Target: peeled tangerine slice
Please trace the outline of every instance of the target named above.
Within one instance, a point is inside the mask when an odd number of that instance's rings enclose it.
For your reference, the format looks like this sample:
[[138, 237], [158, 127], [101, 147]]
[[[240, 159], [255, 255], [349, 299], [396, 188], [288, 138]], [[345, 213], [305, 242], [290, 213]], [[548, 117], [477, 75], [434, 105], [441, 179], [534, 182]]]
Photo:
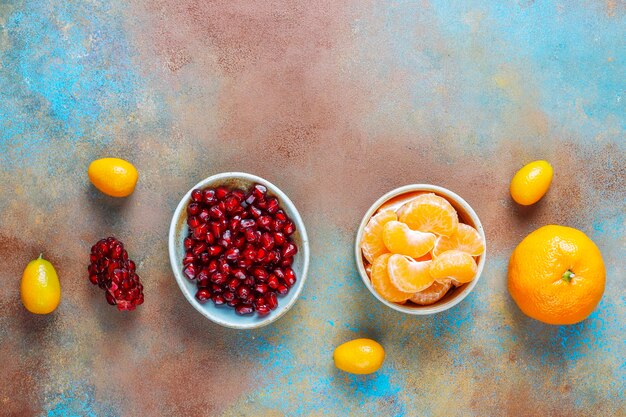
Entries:
[[430, 269], [430, 273], [434, 279], [440, 282], [445, 279], [450, 279], [460, 284], [464, 284], [473, 280], [477, 271], [477, 266], [475, 260], [470, 254], [456, 250], [450, 250], [442, 253], [431, 262]]
[[370, 278], [373, 286], [376, 291], [380, 295], [386, 300], [392, 302], [403, 302], [410, 298], [413, 294], [409, 292], [404, 292], [397, 289], [391, 282], [388, 273], [388, 262], [391, 255], [387, 253], [376, 258], [372, 266]]
[[411, 229], [423, 232], [431, 232], [439, 235], [450, 236], [456, 232], [459, 222], [457, 213], [453, 206], [445, 199], [432, 193], [420, 195], [403, 206], [400, 210], [399, 221], [407, 224]]
[[429, 270], [433, 261], [426, 261], [418, 262], [407, 256], [398, 254], [390, 255], [388, 266], [388, 270], [390, 281], [398, 290], [412, 294], [424, 290], [432, 285], [434, 279], [430, 274]]
[[444, 280], [440, 282], [435, 281], [431, 286], [422, 291], [416, 293], [409, 299], [414, 303], [420, 305], [429, 305], [434, 303], [438, 301], [443, 298], [450, 288], [451, 288], [452, 284], [451, 280]]
[[433, 256], [438, 256], [442, 253], [449, 250], [457, 250], [468, 253], [473, 256], [479, 256], [484, 252], [485, 248], [484, 242], [478, 231], [473, 227], [463, 223], [459, 223], [456, 233], [451, 236], [442, 236], [438, 238], [433, 251]]
[[383, 228], [388, 221], [397, 221], [397, 216], [393, 210], [384, 210], [373, 216], [366, 225], [361, 242], [361, 247], [363, 254], [368, 262], [373, 263], [374, 259], [388, 251], [383, 241]]
[[435, 245], [436, 237], [434, 234], [421, 232], [412, 230], [405, 224], [398, 221], [390, 221], [385, 224], [383, 231], [383, 241], [386, 247], [391, 253], [396, 254], [406, 255], [413, 258], [418, 258], [423, 256], [431, 251]]

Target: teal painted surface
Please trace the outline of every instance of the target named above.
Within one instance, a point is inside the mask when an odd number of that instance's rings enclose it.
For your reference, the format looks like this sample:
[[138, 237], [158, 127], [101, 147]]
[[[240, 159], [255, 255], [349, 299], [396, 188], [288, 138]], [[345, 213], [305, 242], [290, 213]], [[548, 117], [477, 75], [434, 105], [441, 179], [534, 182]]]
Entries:
[[[626, 11], [622, 2], [580, 4], [530, 1], [507, 5], [478, 0], [455, 5], [440, 1], [332, 2], [160, 1], [141, 2], [7, 1], [0, 3], [0, 354], [0, 403], [9, 415], [400, 415], [552, 415], [622, 415], [626, 413], [626, 314], [624, 284], [626, 188], [626, 113], [624, 99], [626, 64]], [[244, 170], [270, 179], [290, 196], [303, 214], [312, 242], [311, 271], [301, 298], [289, 314], [268, 328], [244, 333], [222, 329], [206, 321], [187, 304], [175, 284], [167, 259], [166, 232], [175, 206], [186, 190], [205, 176], [228, 170]], [[362, 214], [379, 196], [397, 186], [419, 182], [439, 184], [461, 194], [475, 208], [486, 229], [489, 250], [486, 271], [472, 294], [457, 307], [434, 317], [406, 317], [383, 307], [363, 287], [352, 259], [353, 240]], [[573, 326], [547, 326], [523, 316], [506, 292], [506, 266], [512, 249], [529, 232], [549, 222], [573, 226], [585, 231], [602, 250], [607, 269], [607, 290], [601, 303], [588, 320]], [[108, 234], [119, 237], [137, 262], [147, 301], [137, 312], [123, 314], [111, 309], [86, 279], [89, 246]], [[35, 318], [24, 311], [19, 300], [19, 278], [26, 263], [43, 251], [58, 269], [63, 289], [63, 302], [53, 315]], [[141, 177], [135, 195], [123, 201], [106, 198], [89, 185], [85, 170], [92, 159], [114, 155], [134, 162]], [[371, 337], [386, 346], [387, 360], [378, 374], [367, 377], [345, 375], [332, 367], [333, 347], [355, 337]], [[521, 210], [508, 197], [508, 182], [515, 171], [529, 160], [548, 159], [556, 169], [552, 189], [536, 207]]]

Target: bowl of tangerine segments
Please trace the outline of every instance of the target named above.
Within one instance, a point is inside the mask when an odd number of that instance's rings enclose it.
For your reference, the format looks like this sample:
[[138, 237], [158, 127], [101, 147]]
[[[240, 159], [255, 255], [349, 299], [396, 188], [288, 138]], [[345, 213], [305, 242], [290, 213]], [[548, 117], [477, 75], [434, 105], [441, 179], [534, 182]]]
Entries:
[[465, 200], [455, 193], [442, 187], [426, 184], [415, 184], [400, 187], [389, 192], [376, 201], [365, 214], [359, 227], [355, 244], [355, 252], [358, 270], [364, 283], [373, 295], [384, 304], [393, 309], [407, 314], [422, 315], [434, 314], [451, 308], [463, 300], [474, 288], [483, 270], [486, 257], [486, 245], [484, 231], [477, 214]]

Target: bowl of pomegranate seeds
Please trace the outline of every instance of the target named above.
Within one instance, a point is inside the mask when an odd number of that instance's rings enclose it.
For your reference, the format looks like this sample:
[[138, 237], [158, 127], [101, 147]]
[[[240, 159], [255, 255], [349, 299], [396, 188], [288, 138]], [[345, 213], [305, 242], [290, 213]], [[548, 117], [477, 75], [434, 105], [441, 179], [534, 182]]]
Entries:
[[183, 197], [174, 214], [169, 231], [169, 252], [171, 265], [178, 284], [185, 297], [204, 316], [222, 326], [239, 329], [253, 329], [272, 323], [287, 312], [295, 303], [306, 279], [309, 262], [309, 243], [302, 219], [293, 203], [280, 189], [265, 179], [246, 173], [231, 172], [214, 175], [200, 182]]

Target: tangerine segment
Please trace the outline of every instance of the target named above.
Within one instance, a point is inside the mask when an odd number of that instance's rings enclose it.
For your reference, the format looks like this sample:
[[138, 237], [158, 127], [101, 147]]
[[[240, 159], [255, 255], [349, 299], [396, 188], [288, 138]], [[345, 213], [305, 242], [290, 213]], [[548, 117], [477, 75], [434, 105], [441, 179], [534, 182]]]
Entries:
[[390, 256], [388, 263], [388, 272], [391, 283], [400, 291], [411, 293], [411, 297], [415, 293], [424, 290], [433, 284], [434, 280], [429, 271], [433, 261], [428, 261], [418, 262], [406, 255], [395, 254]]
[[440, 282], [435, 281], [431, 286], [422, 291], [415, 293], [409, 300], [418, 305], [429, 305], [433, 304], [438, 301], [445, 296], [449, 289], [451, 288], [452, 284], [451, 280], [444, 280]]
[[411, 229], [423, 232], [431, 232], [439, 235], [450, 236], [456, 232], [459, 222], [457, 213], [453, 206], [445, 199], [432, 193], [420, 195], [410, 202], [408, 207], [402, 210], [399, 220], [408, 225]]
[[403, 302], [410, 298], [413, 294], [409, 292], [404, 292], [397, 289], [391, 282], [388, 273], [388, 262], [391, 254], [387, 253], [376, 258], [372, 266], [370, 278], [373, 286], [377, 293], [386, 300], [392, 302]]
[[413, 258], [418, 258], [430, 252], [433, 248], [435, 244], [436, 238], [435, 234], [411, 230], [407, 225], [398, 221], [391, 221], [385, 224], [383, 231], [383, 241], [387, 249], [394, 254], [400, 254], [409, 256]]
[[464, 284], [473, 280], [477, 271], [477, 266], [473, 257], [468, 253], [456, 250], [450, 250], [442, 253], [431, 262], [430, 269], [430, 273], [434, 279], [441, 282], [444, 279], [450, 279], [458, 283]]
[[468, 253], [473, 256], [479, 256], [485, 251], [485, 243], [477, 230], [471, 226], [463, 223], [458, 224], [457, 232], [451, 236], [442, 236], [438, 238], [433, 250], [433, 255], [438, 256], [442, 253], [449, 250], [457, 250]]
[[373, 263], [374, 259], [388, 251], [383, 241], [383, 228], [388, 221], [397, 221], [397, 216], [393, 210], [384, 210], [373, 216], [366, 225], [361, 242], [361, 247], [363, 254], [368, 262]]

